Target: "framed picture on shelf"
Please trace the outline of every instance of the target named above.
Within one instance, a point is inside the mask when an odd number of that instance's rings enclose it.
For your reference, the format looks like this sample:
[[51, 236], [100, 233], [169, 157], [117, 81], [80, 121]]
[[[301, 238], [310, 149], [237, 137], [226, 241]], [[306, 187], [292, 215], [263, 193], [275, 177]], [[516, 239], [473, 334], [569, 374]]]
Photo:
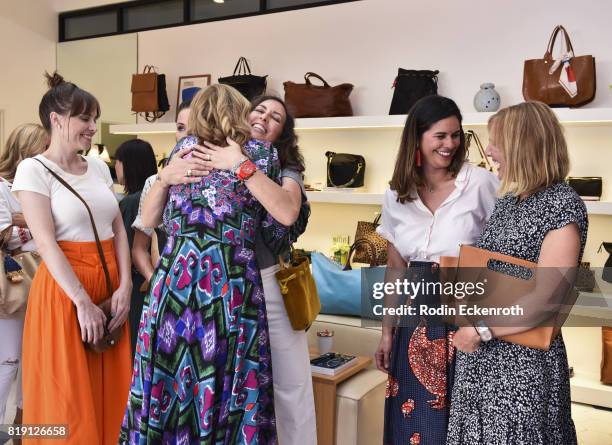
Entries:
[[191, 99], [198, 91], [210, 85], [211, 81], [211, 74], [200, 74], [202, 75], [181, 76], [179, 77], [177, 93], [176, 112], [177, 116], [179, 106], [183, 101]]

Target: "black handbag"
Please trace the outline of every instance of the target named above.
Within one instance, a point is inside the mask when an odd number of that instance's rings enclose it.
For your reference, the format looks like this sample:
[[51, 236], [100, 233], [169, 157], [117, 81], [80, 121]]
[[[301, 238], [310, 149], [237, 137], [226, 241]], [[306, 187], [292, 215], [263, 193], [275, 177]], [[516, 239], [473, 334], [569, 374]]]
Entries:
[[364, 179], [366, 163], [364, 157], [359, 155], [340, 153], [336, 153], [328, 151], [324, 154], [327, 158], [327, 187], [350, 188], [355, 188], [364, 186]]
[[586, 199], [593, 200], [600, 200], [602, 193], [602, 177], [568, 177], [567, 182], [580, 196]]
[[266, 90], [267, 83], [266, 76], [259, 76], [251, 74], [250, 68], [246, 58], [240, 57], [231, 76], [217, 78], [219, 83], [231, 86], [237, 90], [246, 98], [251, 101], [255, 98], [264, 94]]
[[599, 248], [598, 253], [601, 253], [602, 246], [610, 256], [608, 258], [604, 266], [602, 273], [602, 279], [612, 284], [612, 242], [603, 242]]
[[400, 68], [393, 84], [394, 92], [389, 113], [390, 115], [407, 114], [411, 107], [420, 99], [427, 96], [437, 94], [437, 80], [438, 70], [408, 70]]

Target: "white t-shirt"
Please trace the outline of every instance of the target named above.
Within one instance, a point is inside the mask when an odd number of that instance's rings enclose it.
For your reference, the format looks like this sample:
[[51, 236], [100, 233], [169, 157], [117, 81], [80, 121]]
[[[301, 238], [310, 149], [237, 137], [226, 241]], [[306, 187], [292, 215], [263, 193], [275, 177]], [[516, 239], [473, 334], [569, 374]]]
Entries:
[[415, 200], [402, 204], [397, 201], [397, 192], [388, 189], [385, 193], [382, 211], [381, 223], [376, 231], [394, 246], [405, 261], [439, 261], [440, 256], [458, 256], [460, 244], [475, 244], [494, 208], [499, 181], [497, 177], [483, 168], [476, 167], [466, 162], [455, 179], [455, 189], [433, 215], [414, 191]]
[[[33, 159], [25, 159], [19, 164], [11, 191], [14, 193], [20, 191], [29, 191], [39, 193], [50, 198], [52, 214], [55, 225], [56, 240], [64, 241], [90, 242], [95, 240], [89, 216], [83, 203], [53, 176], [37, 161]], [[86, 173], [82, 175], [74, 175], [64, 171], [58, 165], [41, 155], [34, 157], [39, 159], [63, 179], [79, 193], [88, 204], [92, 212], [100, 240], [105, 240], [113, 237], [112, 222], [119, 213], [119, 207], [112, 190], [112, 180], [109, 169], [102, 160], [90, 157], [85, 157], [88, 163], [88, 167]]]
[[[21, 207], [18, 201], [11, 193], [11, 184], [0, 177], [0, 231], [2, 231], [11, 225], [13, 220], [13, 214], [18, 213], [22, 213]], [[12, 230], [12, 234], [8, 242], [6, 247], [10, 250], [20, 249], [24, 251], [32, 251], [36, 250], [36, 246], [28, 229], [13, 226]]]

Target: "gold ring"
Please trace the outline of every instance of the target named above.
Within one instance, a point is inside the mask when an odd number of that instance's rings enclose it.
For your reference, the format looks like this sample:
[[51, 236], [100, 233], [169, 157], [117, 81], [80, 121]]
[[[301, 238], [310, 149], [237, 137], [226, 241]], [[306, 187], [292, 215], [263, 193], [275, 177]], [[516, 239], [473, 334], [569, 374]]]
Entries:
[[188, 169], [186, 173], [186, 175], [187, 177], [191, 177], [192, 175], [192, 169]]
[[210, 161], [211, 161], [211, 155], [209, 154], [207, 154], [207, 159], [205, 160]]

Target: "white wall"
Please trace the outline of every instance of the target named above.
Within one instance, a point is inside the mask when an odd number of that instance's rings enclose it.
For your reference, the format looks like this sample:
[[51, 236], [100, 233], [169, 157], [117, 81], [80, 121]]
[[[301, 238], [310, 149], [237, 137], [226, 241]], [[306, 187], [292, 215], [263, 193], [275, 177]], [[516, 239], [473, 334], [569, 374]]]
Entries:
[[41, 98], [47, 88], [43, 76], [44, 70], [53, 71], [55, 67], [55, 46], [57, 39], [57, 15], [46, 2], [38, 0], [1, 0], [0, 5], [0, 82], [0, 109], [4, 111], [4, 136], [0, 135], [0, 143], [2, 146], [10, 131], [18, 125], [27, 122], [38, 122], [38, 106]]
[[[306, 71], [318, 72], [332, 84], [349, 81], [356, 86], [351, 98], [356, 115], [386, 115], [392, 95], [391, 85], [398, 68], [440, 69], [440, 93], [454, 98], [464, 112], [473, 112], [472, 100], [481, 82], [495, 82], [502, 97], [502, 106], [521, 101], [522, 69], [524, 59], [542, 57], [554, 24], [563, 23], [569, 31], [577, 54], [593, 54], [597, 59], [598, 90], [596, 98], [588, 107], [612, 107], [612, 94], [606, 86], [612, 82], [612, 54], [609, 50], [612, 34], [608, 21], [612, 14], [612, 3], [604, 0], [585, 0], [578, 9], [570, 0], [496, 2], [473, 0], [458, 2], [434, 2], [423, 0], [364, 0], [356, 2], [254, 17], [139, 33], [139, 67], [152, 63], [167, 75], [168, 94], [174, 107], [178, 76], [211, 73], [214, 81], [220, 76], [231, 74], [238, 56], [248, 57], [254, 74], [269, 74], [268, 89], [283, 94], [282, 82], [286, 80], [300, 81]], [[383, 191], [390, 177], [399, 139], [399, 131], [353, 131], [300, 132], [300, 144], [307, 162], [307, 179], [314, 183], [325, 179], [325, 150], [363, 154], [367, 159], [366, 182], [369, 191]], [[572, 176], [606, 176], [604, 199], [612, 200], [612, 176], [609, 166], [612, 161], [612, 125], [604, 128], [586, 127], [567, 129], [573, 165]], [[326, 250], [331, 244], [331, 233], [353, 234], [357, 218], [371, 218], [376, 207], [317, 205], [313, 213], [313, 222], [302, 242], [308, 247]], [[598, 244], [611, 232], [612, 217], [593, 217], [585, 258], [600, 266], [606, 257], [596, 253]], [[172, 137], [156, 137], [154, 143], [158, 152], [167, 151], [172, 147]], [[171, 121], [175, 113], [171, 110], [162, 120]], [[334, 218], [341, 211], [344, 218]], [[486, 144], [486, 132], [481, 133]]]
[[[178, 75], [209, 73], [215, 78], [231, 73], [239, 56], [247, 57], [255, 74], [269, 74], [269, 88], [283, 94], [282, 81], [301, 81], [305, 72], [314, 70], [332, 84], [349, 81], [356, 86], [351, 97], [356, 115], [378, 115], [387, 113], [392, 93], [391, 85], [398, 68], [440, 69], [440, 93], [454, 98], [463, 111], [473, 111], [472, 99], [482, 82], [494, 82], [502, 97], [502, 106], [521, 101], [522, 68], [524, 59], [542, 57], [551, 31], [556, 24], [563, 23], [570, 33], [577, 54], [593, 54], [597, 59], [598, 93], [592, 107], [612, 106], [612, 95], [607, 87], [612, 81], [612, 55], [609, 50], [612, 34], [609, 21], [612, 16], [612, 2], [605, 0], [584, 0], [579, 7], [571, 0], [492, 2], [485, 0], [444, 1], [416, 0], [365, 0], [358, 2], [175, 28], [139, 33], [139, 65], [155, 64], [168, 76], [169, 98], [175, 98]], [[175, 113], [169, 113], [166, 120], [170, 120]]]
[[[137, 34], [128, 34], [58, 43], [57, 48], [57, 69], [66, 78], [96, 96], [101, 103], [101, 114], [99, 122], [116, 123], [135, 122], [135, 116], [131, 111], [131, 76], [137, 69]], [[101, 131], [97, 131], [95, 143], [100, 143]]]

